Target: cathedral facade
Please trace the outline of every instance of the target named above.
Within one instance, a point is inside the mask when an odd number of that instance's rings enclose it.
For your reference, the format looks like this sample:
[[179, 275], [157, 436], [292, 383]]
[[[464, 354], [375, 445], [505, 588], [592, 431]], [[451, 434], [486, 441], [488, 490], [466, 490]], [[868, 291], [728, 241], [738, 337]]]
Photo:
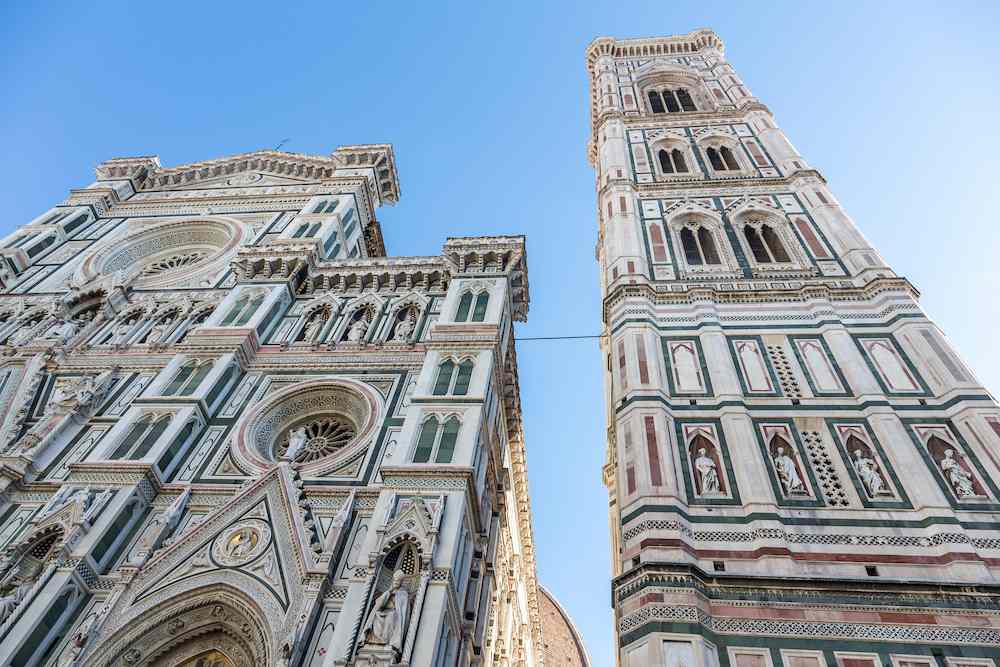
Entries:
[[617, 661], [624, 667], [994, 667], [1000, 655], [1000, 539], [1000, 408], [919, 307], [917, 289], [888, 266], [840, 205], [820, 171], [796, 151], [769, 111], [725, 59], [722, 40], [708, 29], [685, 35], [646, 39], [596, 39], [587, 50], [592, 122], [589, 158], [597, 173], [598, 255], [602, 288], [608, 441], [604, 478], [609, 496]]
[[541, 665], [544, 649], [534, 558], [512, 324], [528, 316], [528, 285], [524, 237], [448, 238], [438, 256], [387, 256], [375, 210], [398, 199], [399, 185], [391, 146], [358, 144], [321, 156], [263, 151], [166, 169], [156, 157], [114, 158], [97, 166], [97, 179], [0, 242], [3, 265], [0, 271], [0, 664], [188, 667]]

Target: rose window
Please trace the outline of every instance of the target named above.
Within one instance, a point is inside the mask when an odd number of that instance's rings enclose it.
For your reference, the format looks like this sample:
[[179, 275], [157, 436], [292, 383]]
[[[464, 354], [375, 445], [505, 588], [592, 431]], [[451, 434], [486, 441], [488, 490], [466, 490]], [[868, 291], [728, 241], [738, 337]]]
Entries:
[[177, 254], [162, 258], [148, 264], [143, 270], [141, 276], [157, 276], [178, 269], [195, 265], [202, 261], [209, 254], [206, 252], [192, 252], [190, 253]]
[[291, 433], [299, 429], [304, 429], [306, 438], [305, 443], [295, 457], [296, 462], [307, 463], [321, 459], [335, 453], [351, 442], [355, 438], [357, 430], [352, 422], [342, 415], [326, 415], [318, 417], [314, 417], [289, 427], [278, 440], [275, 447], [274, 458], [279, 459], [287, 450]]
[[293, 384], [268, 396], [249, 411], [238, 426], [232, 450], [237, 465], [247, 470], [263, 472], [269, 470], [285, 456], [291, 446], [298, 470], [304, 474], [320, 474], [340, 468], [373, 444], [384, 413], [383, 397], [368, 384], [349, 378], [311, 380]]

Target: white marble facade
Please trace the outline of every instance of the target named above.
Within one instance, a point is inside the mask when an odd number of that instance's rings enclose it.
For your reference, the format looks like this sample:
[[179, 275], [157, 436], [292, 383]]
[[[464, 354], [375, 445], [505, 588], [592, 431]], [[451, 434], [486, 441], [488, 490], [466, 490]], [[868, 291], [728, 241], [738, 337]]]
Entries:
[[97, 180], [4, 239], [0, 327], [0, 665], [425, 666], [541, 664], [541, 639], [512, 326], [528, 316], [527, 268], [523, 237], [450, 238], [436, 257], [387, 257], [374, 211], [397, 200], [399, 189], [391, 146], [360, 144], [321, 157], [264, 151], [165, 169], [154, 156], [108, 160], [97, 168]]

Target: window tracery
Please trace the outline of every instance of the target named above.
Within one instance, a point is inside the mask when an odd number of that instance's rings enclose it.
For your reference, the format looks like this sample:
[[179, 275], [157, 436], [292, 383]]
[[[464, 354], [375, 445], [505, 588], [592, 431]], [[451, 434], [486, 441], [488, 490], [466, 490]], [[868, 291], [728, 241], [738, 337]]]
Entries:
[[288, 453], [291, 444], [300, 439], [301, 444], [297, 446], [293, 459], [297, 462], [312, 462], [334, 454], [352, 442], [357, 433], [356, 426], [344, 415], [330, 414], [314, 417], [289, 427], [276, 443], [273, 458], [278, 461]]

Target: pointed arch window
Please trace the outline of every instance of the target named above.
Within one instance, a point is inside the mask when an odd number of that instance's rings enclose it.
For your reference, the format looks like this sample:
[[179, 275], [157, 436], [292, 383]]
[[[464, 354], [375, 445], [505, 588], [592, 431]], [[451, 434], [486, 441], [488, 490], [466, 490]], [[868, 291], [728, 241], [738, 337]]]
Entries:
[[312, 211], [315, 214], [326, 213], [330, 213], [334, 211], [338, 204], [338, 199], [332, 200], [320, 200]]
[[430, 416], [421, 426], [416, 448], [413, 459], [413, 463], [427, 463], [432, 460], [436, 463], [448, 464], [452, 462], [453, 457], [461, 424], [457, 417], [449, 417], [443, 424], [434, 416]]
[[718, 151], [713, 147], [709, 147], [706, 151], [709, 161], [713, 169], [717, 171], [725, 171], [726, 167], [721, 158]]
[[462, 396], [467, 395], [474, 367], [473, 360], [468, 359], [458, 364], [451, 360], [446, 360], [438, 366], [438, 372], [433, 391], [433, 395], [437, 396], [452, 395]]
[[719, 265], [721, 262], [712, 233], [706, 228], [700, 225], [693, 229], [687, 225], [680, 230], [680, 237], [688, 266], [713, 265]]
[[471, 307], [473, 296], [471, 292], [465, 292], [461, 296], [457, 313], [455, 318], [457, 322], [463, 322], [467, 321]]
[[484, 322], [489, 299], [489, 293], [483, 290], [476, 298], [473, 310], [472, 319], [473, 322]]
[[713, 170], [718, 171], [739, 171], [741, 167], [732, 150], [728, 146], [710, 147], [706, 149], [706, 154]]
[[791, 260], [780, 238], [770, 225], [762, 225], [759, 230], [748, 224], [744, 226], [744, 235], [750, 247], [755, 260], [759, 263], [789, 263]]
[[474, 296], [470, 290], [461, 295], [457, 313], [455, 318], [456, 322], [484, 322], [489, 300], [489, 295], [487, 291], [483, 291]]
[[111, 459], [126, 460], [135, 460], [143, 458], [150, 450], [166, 430], [170, 420], [170, 415], [159, 415], [151, 414], [142, 417], [136, 421], [122, 439], [119, 445], [112, 455]]
[[162, 395], [166, 396], [179, 395], [190, 395], [195, 391], [211, 370], [213, 365], [209, 360], [200, 364], [196, 361], [191, 361], [181, 367], [164, 390]]
[[661, 169], [665, 174], [680, 173], [689, 173], [684, 156], [681, 150], [674, 148], [670, 150], [662, 149], [658, 150], [658, 158]]
[[678, 88], [674, 89], [666, 88], [668, 89], [651, 90], [646, 94], [649, 100], [651, 112], [655, 114], [668, 113], [672, 113], [697, 111], [697, 108], [692, 97], [686, 88]]
[[248, 293], [244, 293], [238, 298], [229, 312], [223, 320], [220, 326], [243, 326], [250, 320], [262, 304], [265, 298], [265, 294], [261, 292], [252, 295]]

